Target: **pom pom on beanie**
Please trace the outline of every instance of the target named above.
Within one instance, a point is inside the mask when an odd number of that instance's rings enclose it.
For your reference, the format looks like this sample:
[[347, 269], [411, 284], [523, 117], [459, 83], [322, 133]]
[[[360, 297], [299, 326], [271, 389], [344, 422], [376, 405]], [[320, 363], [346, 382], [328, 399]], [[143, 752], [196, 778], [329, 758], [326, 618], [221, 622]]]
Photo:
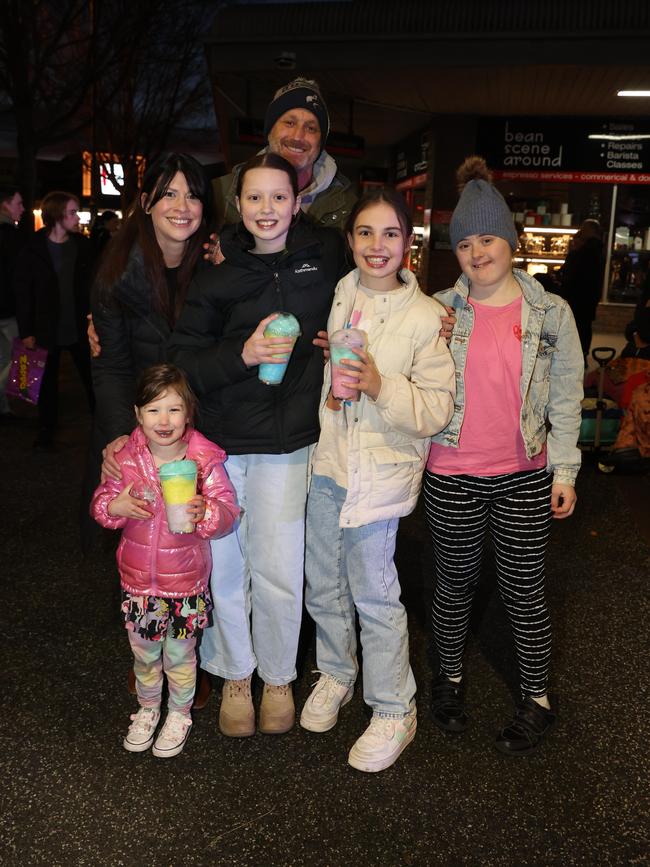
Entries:
[[452, 216], [449, 231], [451, 243], [453, 250], [462, 239], [472, 235], [487, 234], [502, 238], [507, 241], [514, 253], [518, 245], [518, 238], [512, 214], [500, 192], [492, 185], [492, 177], [483, 158], [476, 156], [467, 158], [457, 171], [460, 197]]

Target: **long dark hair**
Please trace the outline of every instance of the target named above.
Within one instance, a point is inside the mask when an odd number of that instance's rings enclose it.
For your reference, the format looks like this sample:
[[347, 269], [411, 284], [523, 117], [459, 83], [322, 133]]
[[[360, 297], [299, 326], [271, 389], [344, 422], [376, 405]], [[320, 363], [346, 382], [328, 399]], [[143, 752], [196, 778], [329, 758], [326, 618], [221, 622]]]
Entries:
[[[175, 322], [183, 305], [194, 270], [202, 252], [202, 245], [207, 239], [212, 223], [212, 190], [202, 167], [190, 154], [172, 153], [149, 165], [144, 175], [140, 190], [130, 208], [120, 230], [107, 246], [97, 276], [101, 297], [109, 302], [113, 287], [126, 270], [130, 253], [137, 242], [142, 251], [145, 272], [152, 288], [154, 306], [167, 317], [171, 325]], [[162, 198], [175, 175], [179, 172], [183, 174], [191, 193], [199, 199], [203, 206], [202, 220], [199, 229], [188, 239], [178, 273], [178, 289], [172, 310], [166, 278], [164, 259], [156, 238], [151, 217], [148, 211]], [[141, 203], [144, 196], [145, 206]]]

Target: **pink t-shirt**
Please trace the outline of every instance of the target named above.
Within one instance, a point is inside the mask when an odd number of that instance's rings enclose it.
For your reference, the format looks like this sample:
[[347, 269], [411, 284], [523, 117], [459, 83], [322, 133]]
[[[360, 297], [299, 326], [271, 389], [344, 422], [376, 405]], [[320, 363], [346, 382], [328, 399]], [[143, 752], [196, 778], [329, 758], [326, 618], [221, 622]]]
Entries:
[[521, 344], [521, 317], [522, 297], [507, 305], [496, 307], [469, 300], [474, 310], [474, 324], [469, 342], [464, 375], [465, 393], [465, 407], [458, 448], [432, 444], [427, 469], [440, 475], [458, 475], [490, 476], [540, 468], [546, 465], [545, 449], [530, 461], [526, 456], [519, 420], [521, 406], [520, 385], [522, 363]]

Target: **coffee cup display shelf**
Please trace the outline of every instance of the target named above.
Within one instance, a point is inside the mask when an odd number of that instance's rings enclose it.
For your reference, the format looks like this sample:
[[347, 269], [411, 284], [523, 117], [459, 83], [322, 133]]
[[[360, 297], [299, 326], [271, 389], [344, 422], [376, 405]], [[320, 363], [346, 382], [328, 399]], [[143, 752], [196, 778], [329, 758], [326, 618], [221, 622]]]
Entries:
[[521, 234], [519, 246], [514, 257], [514, 261], [516, 265], [531, 274], [553, 272], [564, 264], [572, 237], [578, 231], [577, 227], [525, 226]]

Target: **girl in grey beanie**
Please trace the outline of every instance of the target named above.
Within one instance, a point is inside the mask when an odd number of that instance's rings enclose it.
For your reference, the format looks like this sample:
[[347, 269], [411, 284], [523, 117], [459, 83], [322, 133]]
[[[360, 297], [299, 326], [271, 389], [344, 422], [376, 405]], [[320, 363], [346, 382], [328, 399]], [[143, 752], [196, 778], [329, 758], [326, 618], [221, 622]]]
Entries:
[[450, 346], [457, 373], [457, 393], [453, 418], [447, 428], [433, 438], [424, 484], [426, 512], [435, 551], [437, 580], [434, 594], [433, 629], [441, 667], [432, 684], [433, 722], [445, 732], [460, 733], [467, 727], [462, 660], [475, 586], [479, 577], [485, 533], [489, 527], [495, 551], [498, 587], [512, 627], [520, 678], [521, 697], [511, 721], [500, 730], [494, 745], [508, 756], [526, 755], [540, 746], [557, 718], [546, 691], [551, 643], [550, 622], [544, 594], [544, 555], [552, 520], [570, 517], [576, 504], [574, 484], [581, 460], [577, 447], [582, 393], [583, 357], [573, 317], [565, 301], [549, 293], [530, 275], [511, 266], [517, 238], [511, 211], [493, 183], [483, 158], [468, 157], [459, 170], [460, 197], [450, 223], [450, 237], [463, 274], [452, 289], [437, 293], [435, 298], [454, 309], [455, 321]]

